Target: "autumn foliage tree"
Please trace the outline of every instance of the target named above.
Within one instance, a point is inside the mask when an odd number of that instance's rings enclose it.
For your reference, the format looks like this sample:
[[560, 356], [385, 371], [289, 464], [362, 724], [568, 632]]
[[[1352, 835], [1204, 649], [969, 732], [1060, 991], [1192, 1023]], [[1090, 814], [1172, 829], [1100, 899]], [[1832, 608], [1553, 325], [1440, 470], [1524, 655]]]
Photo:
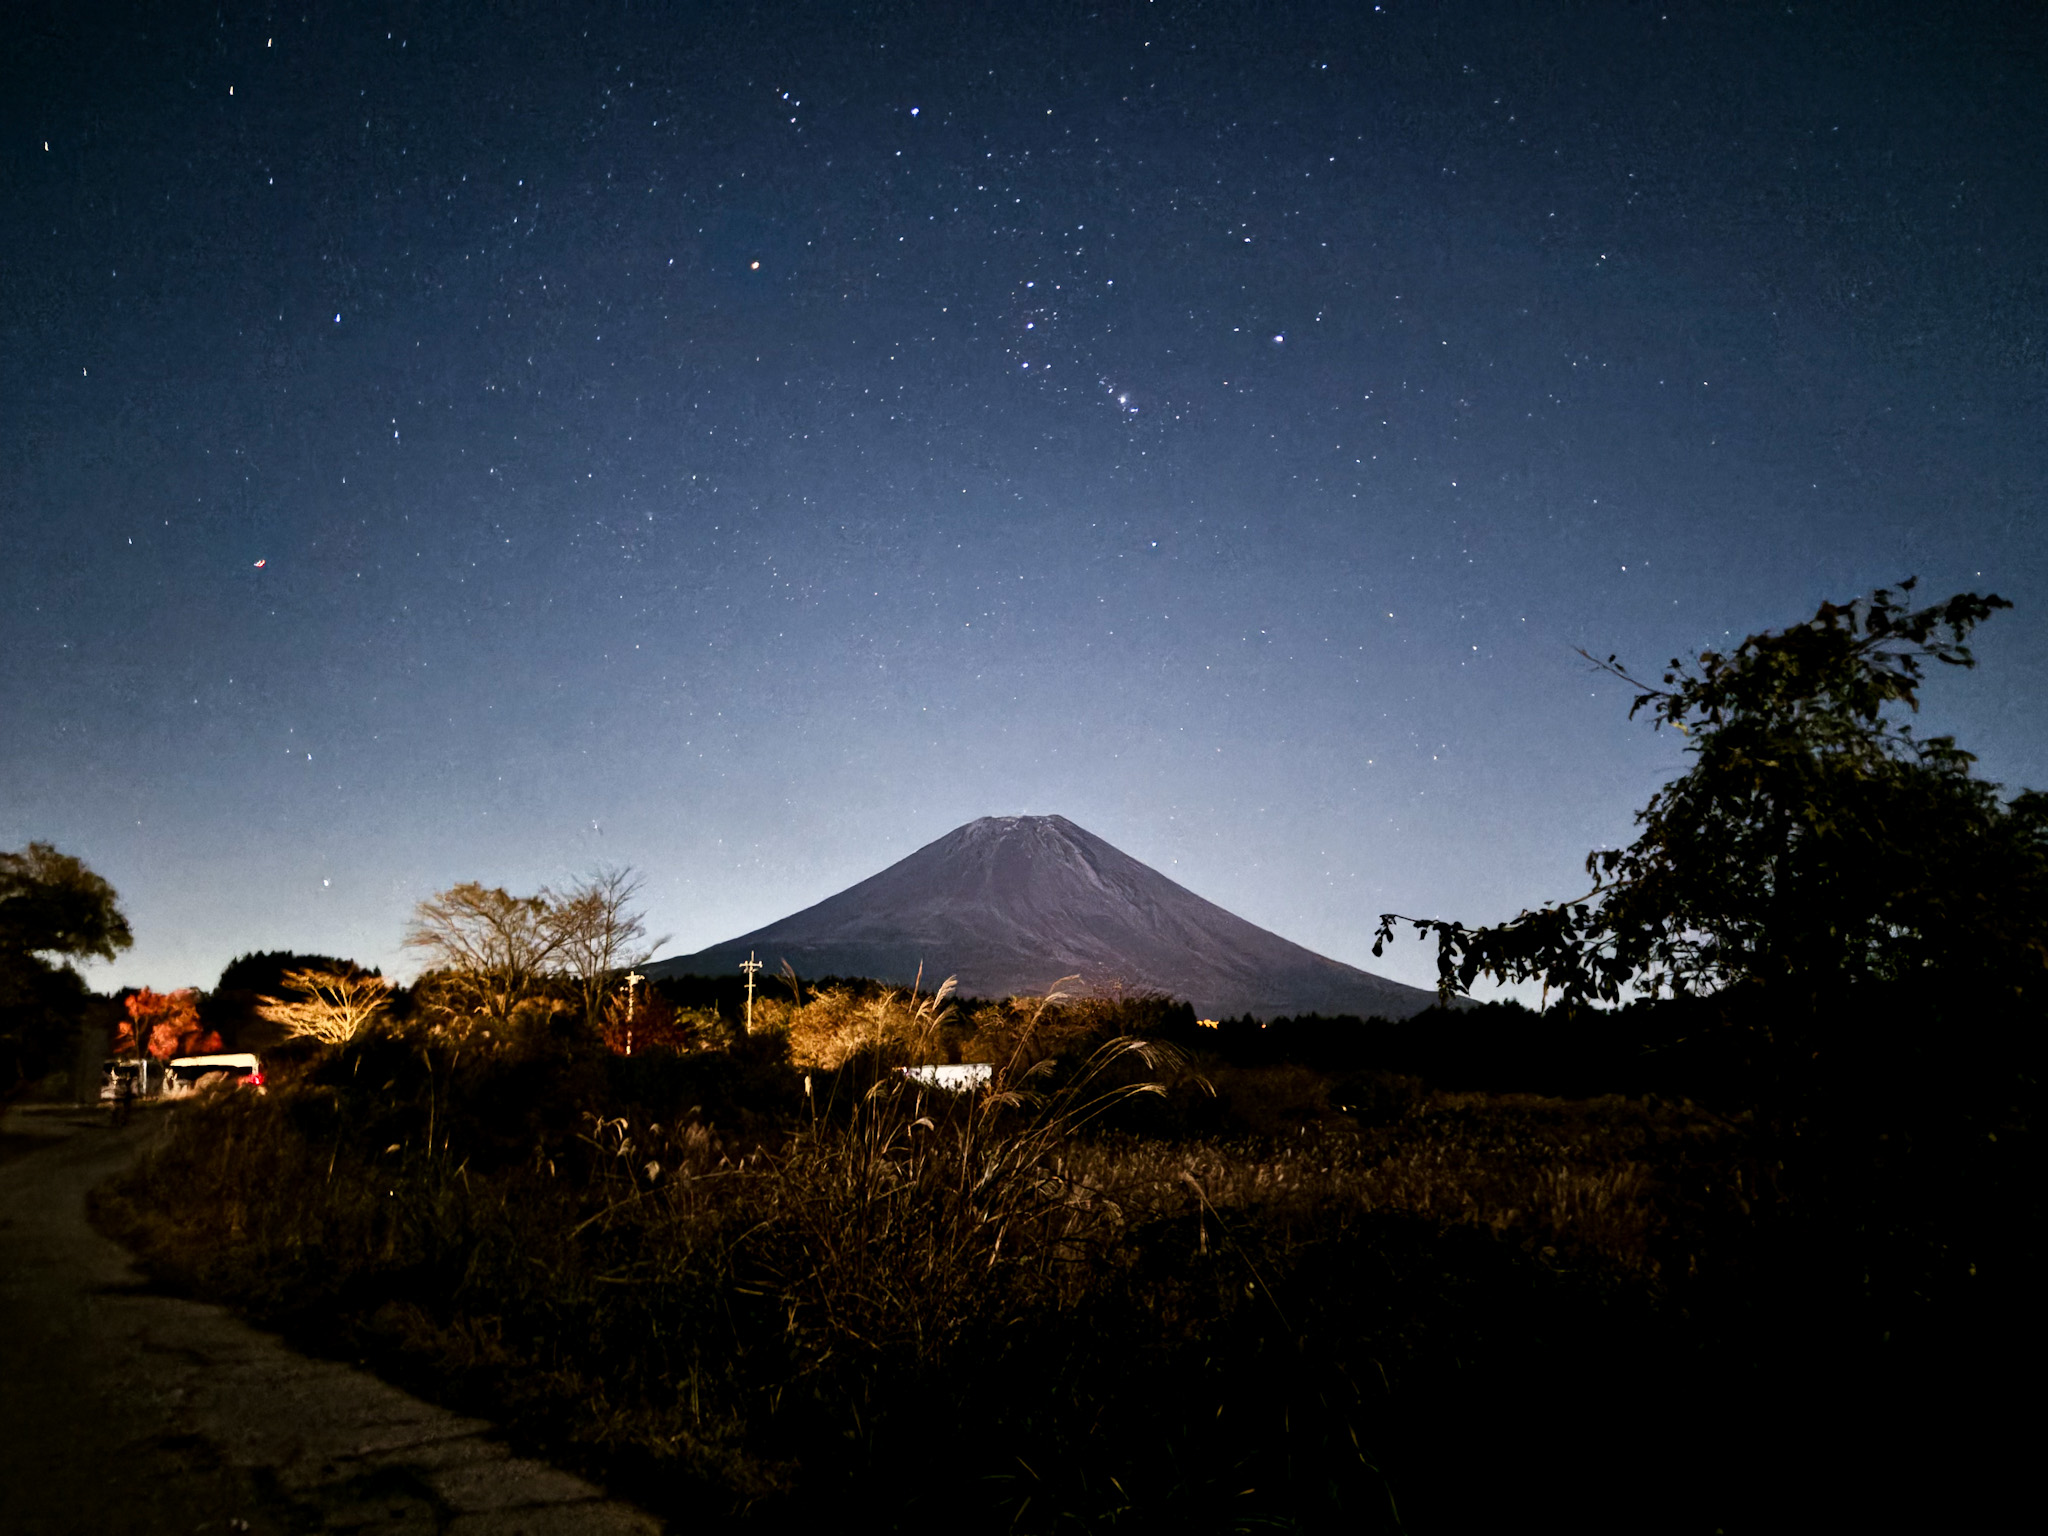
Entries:
[[703, 1013], [680, 1010], [652, 986], [636, 988], [610, 997], [605, 1004], [599, 1031], [607, 1048], [617, 1055], [631, 1055], [655, 1050], [682, 1051], [704, 1045], [709, 1023]]
[[223, 1049], [220, 1036], [206, 1028], [199, 1017], [199, 993], [189, 988], [163, 994], [146, 988], [129, 995], [124, 1004], [126, 1017], [117, 1027], [114, 1054], [134, 1054], [141, 1050], [163, 1062], [177, 1057], [215, 1053]]

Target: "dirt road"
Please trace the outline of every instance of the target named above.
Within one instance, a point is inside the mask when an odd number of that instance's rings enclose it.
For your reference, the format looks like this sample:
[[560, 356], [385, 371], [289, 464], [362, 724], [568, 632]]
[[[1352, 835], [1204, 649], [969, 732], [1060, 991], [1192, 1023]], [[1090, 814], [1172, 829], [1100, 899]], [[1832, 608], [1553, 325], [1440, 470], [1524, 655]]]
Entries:
[[151, 1113], [116, 1133], [99, 1114], [29, 1108], [0, 1117], [0, 1530], [12, 1535], [358, 1532], [368, 1536], [515, 1536], [655, 1536], [660, 1523], [560, 1470], [511, 1456], [482, 1421], [460, 1418], [344, 1365], [308, 1359], [218, 1308], [149, 1293], [124, 1251], [87, 1224], [85, 1194], [132, 1159], [154, 1129]]

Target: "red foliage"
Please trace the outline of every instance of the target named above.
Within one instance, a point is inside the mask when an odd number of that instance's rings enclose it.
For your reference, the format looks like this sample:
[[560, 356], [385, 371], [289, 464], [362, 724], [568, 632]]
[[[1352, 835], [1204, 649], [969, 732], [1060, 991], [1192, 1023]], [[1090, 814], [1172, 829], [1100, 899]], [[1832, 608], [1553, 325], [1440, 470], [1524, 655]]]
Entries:
[[118, 1027], [114, 1047], [116, 1054], [133, 1052], [137, 1039], [146, 1041], [149, 1054], [164, 1062], [179, 1056], [215, 1053], [223, 1048], [218, 1033], [205, 1029], [198, 1018], [198, 991], [189, 988], [169, 993], [157, 993], [145, 988], [130, 996], [125, 1003], [127, 1019]]
[[628, 1019], [626, 1002], [617, 999], [608, 1010], [602, 1027], [604, 1042], [614, 1053], [626, 1055], [653, 1049], [686, 1050], [696, 1043], [696, 1025], [682, 1015], [652, 987], [640, 989]]

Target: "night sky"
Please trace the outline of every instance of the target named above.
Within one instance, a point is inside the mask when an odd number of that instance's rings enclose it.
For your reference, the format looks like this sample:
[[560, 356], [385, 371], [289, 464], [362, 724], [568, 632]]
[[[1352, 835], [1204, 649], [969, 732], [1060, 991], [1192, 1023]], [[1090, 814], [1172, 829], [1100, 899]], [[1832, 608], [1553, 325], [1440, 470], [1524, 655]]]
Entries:
[[271, 947], [339, 953], [410, 974], [398, 938], [416, 899], [465, 878], [527, 891], [611, 860], [643, 869], [652, 927], [691, 951], [823, 898], [977, 815], [1057, 811], [1255, 923], [1400, 980], [1434, 979], [1424, 945], [1368, 957], [1380, 910], [1492, 920], [1581, 887], [1586, 849], [1629, 839], [1633, 810], [1684, 761], [1572, 647], [1655, 666], [1917, 572], [1928, 595], [1992, 589], [2020, 605], [1981, 632], [1977, 673], [1937, 678], [1927, 711], [2009, 785], [2048, 786], [2040, 681], [2048, 672], [2048, 92], [2042, 8], [1371, 5], [649, 6], [10, 7], [0, 104], [0, 847], [49, 839], [116, 884], [138, 942], [94, 984], [209, 985], [232, 954]]

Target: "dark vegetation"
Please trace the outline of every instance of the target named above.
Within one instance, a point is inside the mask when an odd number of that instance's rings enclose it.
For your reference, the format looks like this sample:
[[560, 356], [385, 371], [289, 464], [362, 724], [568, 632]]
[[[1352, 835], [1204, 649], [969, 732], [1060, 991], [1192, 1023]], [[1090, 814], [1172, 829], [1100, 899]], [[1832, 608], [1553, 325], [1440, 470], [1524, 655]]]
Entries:
[[[855, 1499], [875, 1523], [1219, 1529], [1274, 1522], [1315, 1528], [1460, 1529], [1524, 1517], [1534, 1502], [1569, 1500], [1579, 1526], [1705, 1530], [1775, 1525], [1787, 1490], [1806, 1488], [1813, 1519], [1926, 1490], [1887, 1458], [1941, 1454], [1943, 1498], [1965, 1509], [1991, 1440], [1954, 1438], [1956, 1362], [1980, 1358], [2023, 1313], [2027, 1126], [2009, 1118], [1981, 1146], [1901, 1149], [1904, 1163], [1786, 1158], [1743, 1109], [1666, 1099], [1442, 1090], [1383, 1068], [1289, 1061], [1268, 1027], [1252, 1052], [1216, 1045], [1180, 1063], [1099, 1056], [1129, 1021], [1104, 1007], [1040, 1020], [1065, 1039], [1035, 1082], [1046, 1102], [994, 1108], [890, 1084], [870, 1059], [801, 1081], [773, 1034], [714, 1049], [619, 1056], [571, 1026], [471, 1055], [392, 1032], [309, 1057], [273, 1095], [222, 1094], [181, 1113], [151, 1165], [105, 1208], [166, 1277], [475, 1412], [678, 1519], [825, 1517]], [[1800, 1180], [1827, 1177], [1831, 1199], [1801, 1201]]]
[[95, 957], [110, 959], [133, 941], [113, 888], [77, 858], [34, 841], [20, 851], [0, 852], [0, 1104], [47, 1080], [68, 1074], [85, 1033], [110, 1029], [117, 1012], [103, 999], [95, 997], [67, 961]]
[[[346, 1043], [281, 1051], [272, 1094], [218, 1093], [175, 1115], [155, 1156], [102, 1207], [161, 1274], [477, 1412], [682, 1522], [846, 1520], [873, 1527], [1488, 1530], [1537, 1522], [1606, 1531], [1977, 1527], [2019, 1495], [2027, 1422], [2009, 1408], [2036, 1377], [2038, 1027], [2048, 955], [2041, 797], [1996, 795], [1951, 743], [1903, 738], [1878, 706], [1912, 702], [1918, 656], [1967, 664], [1962, 638], [1995, 599], [1907, 613], [1886, 596], [1702, 662], [1713, 691], [1668, 690], [1698, 750], [1695, 768], [1644, 812], [1645, 839], [1618, 859], [1595, 856], [1593, 892], [1489, 930], [1427, 920], [1452, 987], [1486, 976], [1540, 976], [1558, 1004], [1439, 1010], [1412, 1020], [1202, 1021], [1166, 999], [996, 1000], [957, 1005], [858, 982], [764, 985], [749, 1034], [735, 982], [665, 983], [629, 1056], [617, 1011], [569, 981], [422, 986]], [[956, 1060], [993, 1062], [993, 1089], [956, 1096], [920, 1088], [893, 1067]], [[1919, 803], [1972, 852], [1964, 861], [1910, 848]], [[452, 1008], [453, 996], [498, 998], [496, 1015]]]

